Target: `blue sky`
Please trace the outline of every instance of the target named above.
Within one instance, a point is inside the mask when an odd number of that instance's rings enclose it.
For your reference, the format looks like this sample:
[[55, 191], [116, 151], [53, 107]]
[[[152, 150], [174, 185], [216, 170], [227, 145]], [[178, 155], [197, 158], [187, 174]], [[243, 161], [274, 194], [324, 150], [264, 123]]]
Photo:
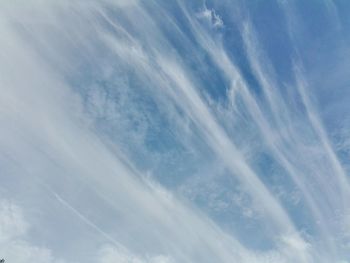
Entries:
[[350, 32], [349, 23], [350, 7], [348, 1], [220, 0], [204, 1], [158, 0], [46, 1], [37, 0], [1, 2], [0, 6], [0, 257], [9, 262], [63, 263], [67, 262], [130, 263], [223, 262], [262, 263], [305, 262], [350, 263], [350, 186], [349, 179], [350, 127], [349, 50]]

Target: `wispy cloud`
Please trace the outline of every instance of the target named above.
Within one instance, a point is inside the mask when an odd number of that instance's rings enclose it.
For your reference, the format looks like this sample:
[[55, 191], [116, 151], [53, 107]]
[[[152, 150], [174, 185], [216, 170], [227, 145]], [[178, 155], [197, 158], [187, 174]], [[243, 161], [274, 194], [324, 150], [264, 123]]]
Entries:
[[[329, 136], [305, 69], [300, 44], [303, 37], [303, 21], [296, 18], [298, 8], [281, 1], [275, 8], [286, 21], [286, 31], [294, 53], [284, 54], [294, 67], [287, 72], [288, 78], [278, 75], [275, 61], [264, 45], [273, 41], [272, 36], [260, 29], [249, 12], [260, 9], [249, 4], [212, 1], [210, 7], [184, 1], [130, 1], [48, 2], [29, 1], [24, 4], [4, 4], [0, 12], [0, 44], [0, 135], [1, 197], [5, 198], [0, 205], [0, 240], [5, 246], [0, 249], [0, 256], [15, 262], [26, 262], [34, 257], [40, 262], [60, 262], [56, 257], [71, 262], [127, 262], [144, 263], [203, 262], [337, 262], [346, 258], [345, 248], [348, 241], [349, 187], [347, 171]], [[324, 8], [330, 13], [329, 19], [342, 23], [335, 2], [327, 1]], [[242, 12], [238, 17], [228, 17], [232, 12], [238, 5]]]

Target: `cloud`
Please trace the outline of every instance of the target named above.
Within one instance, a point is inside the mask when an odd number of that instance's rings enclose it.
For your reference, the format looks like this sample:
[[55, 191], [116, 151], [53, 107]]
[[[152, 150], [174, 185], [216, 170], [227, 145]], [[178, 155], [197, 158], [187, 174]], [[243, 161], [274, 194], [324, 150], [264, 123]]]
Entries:
[[214, 9], [209, 9], [205, 6], [203, 10], [197, 14], [197, 16], [198, 18], [207, 20], [208, 23], [214, 28], [220, 28], [224, 27], [224, 23], [221, 17], [221, 16], [218, 15]]
[[[75, 255], [81, 255], [79, 260], [92, 261], [83, 252], [86, 246], [91, 247], [101, 239], [109, 243], [121, 244], [134, 254], [141, 255], [153, 250], [155, 255], [169, 255], [177, 261], [186, 262], [196, 261], [209, 262], [218, 259], [224, 262], [230, 262], [231, 258], [243, 258], [247, 252], [234, 238], [226, 235], [207, 218], [176, 199], [170, 200], [163, 200], [163, 191], [154, 191], [140, 180], [138, 173], [123, 156], [109, 149], [103, 142], [99, 134], [89, 127], [85, 114], [80, 111], [82, 100], [71, 90], [70, 83], [48, 62], [22, 42], [18, 33], [3, 27], [8, 40], [17, 43], [10, 47], [2, 43], [1, 48], [6, 51], [0, 68], [5, 71], [5, 60], [8, 69], [15, 68], [23, 78], [18, 78], [13, 74], [5, 74], [1, 81], [7, 84], [2, 86], [2, 98], [1, 103], [2, 123], [9, 128], [1, 131], [1, 161], [7, 169], [16, 171], [14, 175], [2, 174], [2, 181], [9, 185], [13, 180], [22, 182], [28, 187], [21, 192], [21, 185], [15, 184], [11, 186], [11, 193], [21, 193], [27, 203], [43, 212], [47, 216], [51, 215], [56, 224], [54, 228], [46, 221], [40, 218], [32, 219], [38, 223], [42, 220], [51, 233], [65, 239], [65, 252], [60, 253], [72, 254], [70, 250], [75, 248]], [[41, 40], [50, 39], [43, 33]], [[162, 257], [151, 259], [159, 262]], [[64, 55], [67, 49], [59, 49]], [[57, 210], [52, 210], [50, 206], [57, 206]], [[93, 206], [87, 200], [94, 200]], [[56, 243], [51, 236], [50, 243]], [[70, 224], [76, 226], [72, 231]], [[36, 231], [42, 232], [38, 225]], [[77, 239], [81, 245], [76, 247]], [[66, 218], [71, 220], [65, 225]], [[53, 57], [54, 62], [61, 61]], [[202, 250], [203, 245], [209, 249]], [[91, 234], [94, 238], [87, 238]]]
[[[27, 211], [40, 211], [41, 217], [32, 212], [24, 220], [21, 208], [7, 201], [0, 204], [0, 238], [5, 244], [4, 256], [18, 262], [35, 259], [40, 262], [58, 262], [53, 255], [85, 262], [132, 262], [136, 263], [193, 262], [335, 262], [341, 255], [340, 229], [348, 229], [346, 214], [348, 189], [346, 172], [333, 147], [314, 102], [305, 71], [296, 57], [290, 79], [279, 79], [260, 39], [259, 29], [251, 20], [231, 26], [240, 27], [242, 58], [235, 58], [225, 37], [217, 39], [212, 36], [212, 29], [225, 27], [233, 21], [222, 21], [220, 8], [199, 10], [185, 2], [91, 1], [86, 5], [78, 2], [40, 3], [32, 1], [19, 8], [8, 4], [0, 13], [1, 50], [0, 103], [0, 142], [1, 192], [23, 204]], [[186, 199], [178, 189], [186, 189], [204, 198], [201, 203]], [[224, 218], [224, 211], [235, 210], [240, 216]], [[206, 211], [206, 206], [216, 211], [216, 218]], [[37, 238], [30, 235], [30, 228], [40, 234]], [[245, 227], [248, 220], [257, 228]], [[299, 32], [296, 26], [290, 36]], [[208, 186], [201, 189], [202, 181]]]
[[5, 199], [0, 199], [0, 256], [9, 262], [20, 263], [30, 262], [47, 263], [63, 263], [63, 261], [54, 258], [50, 249], [34, 245], [27, 241], [27, 235], [30, 228], [29, 223], [25, 219], [21, 208], [13, 203]]
[[0, 215], [1, 215], [0, 219], [1, 225], [0, 223], [1, 229], [1, 242], [3, 243], [9, 240], [14, 239], [25, 234], [27, 232], [28, 228], [28, 223], [24, 221], [23, 217], [22, 212], [19, 207], [18, 207], [11, 203], [6, 200], [1, 200], [0, 203]]
[[99, 252], [96, 261], [100, 263], [110, 263], [114, 262], [127, 263], [169, 263], [173, 262], [172, 260], [165, 256], [159, 255], [158, 256], [146, 257], [141, 258], [131, 254], [131, 253], [127, 251], [122, 251], [120, 248], [119, 250], [114, 247], [112, 247], [107, 245], [103, 247], [99, 250]]

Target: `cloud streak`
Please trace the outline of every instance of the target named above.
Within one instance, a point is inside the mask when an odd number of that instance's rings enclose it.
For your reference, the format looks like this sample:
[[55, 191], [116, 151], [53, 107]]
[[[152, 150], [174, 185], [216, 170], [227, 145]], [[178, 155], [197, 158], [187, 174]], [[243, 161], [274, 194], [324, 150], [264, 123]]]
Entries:
[[[33, 257], [46, 262], [88, 262], [135, 262], [139, 263], [190, 262], [341, 262], [347, 259], [346, 245], [348, 241], [349, 196], [350, 192], [347, 171], [333, 144], [317, 104], [317, 96], [303, 64], [307, 58], [300, 46], [307, 23], [296, 19], [298, 7], [279, 1], [273, 4], [286, 24], [279, 25], [293, 51], [284, 55], [293, 67], [282, 76], [277, 73], [276, 58], [265, 45], [276, 40], [255, 20], [254, 13], [260, 7], [238, 1], [234, 3], [214, 1], [210, 4], [200, 5], [183, 1], [152, 1], [148, 2], [132, 1], [47, 2], [30, 1], [24, 4], [2, 4], [0, 30], [1, 41], [0, 84], [0, 146], [1, 186], [0, 227], [2, 242], [8, 244], [1, 252], [8, 261], [24, 262]], [[325, 1], [321, 6], [330, 13], [329, 19], [337, 25], [342, 21], [335, 2]], [[344, 27], [336, 26], [337, 35]], [[267, 19], [262, 8], [261, 19]], [[212, 196], [216, 198], [215, 202], [209, 203]]]

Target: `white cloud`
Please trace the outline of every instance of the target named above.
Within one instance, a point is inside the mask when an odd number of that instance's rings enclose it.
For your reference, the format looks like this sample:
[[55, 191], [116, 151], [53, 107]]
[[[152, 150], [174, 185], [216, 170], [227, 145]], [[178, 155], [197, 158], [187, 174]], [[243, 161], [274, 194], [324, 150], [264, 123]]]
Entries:
[[0, 241], [3, 245], [6, 241], [7, 242], [23, 235], [27, 232], [29, 226], [27, 222], [23, 218], [21, 209], [17, 206], [7, 201], [2, 199], [0, 202]]
[[4, 258], [6, 262], [21, 263], [35, 262], [40, 263], [63, 263], [63, 261], [54, 258], [50, 249], [34, 245], [27, 241], [28, 237], [27, 234], [30, 226], [24, 217], [20, 207], [5, 199], [0, 199], [0, 258]]
[[197, 16], [198, 18], [207, 20], [208, 23], [214, 28], [222, 28], [224, 25], [224, 23], [220, 15], [218, 15], [214, 9], [209, 9], [205, 6], [203, 10], [197, 14]]
[[100, 249], [97, 260], [100, 263], [111, 263], [115, 262], [126, 263], [144, 263], [144, 261], [133, 255], [125, 251], [121, 251], [115, 248], [110, 246], [107, 246]]
[[161, 255], [153, 256], [144, 256], [146, 257], [135, 256], [125, 249], [117, 249], [117, 248], [106, 245], [99, 250], [97, 259], [96, 261], [100, 263], [116, 263], [114, 262], [123, 263], [171, 263], [173, 262], [169, 257]]
[[[0, 140], [0, 164], [9, 172], [0, 174], [2, 182], [16, 180], [26, 187], [15, 184], [8, 191], [30, 199], [32, 205], [46, 212], [56, 213], [86, 226], [80, 233], [93, 236], [90, 243], [112, 243], [98, 250], [95, 260], [102, 263], [123, 262], [141, 263], [188, 262], [312, 262], [311, 256], [319, 247], [305, 241], [281, 201], [263, 181], [264, 177], [256, 171], [244, 152], [231, 136], [242, 135], [240, 130], [227, 131], [217, 117], [212, 105], [207, 102], [194, 72], [186, 64], [186, 58], [181, 58], [163, 33], [152, 14], [137, 1], [109, 1], [113, 7], [127, 7], [131, 3], [135, 8], [126, 11], [123, 18], [107, 16], [102, 5], [92, 1], [88, 8], [72, 4], [61, 7], [59, 12], [49, 6], [44, 5], [32, 15], [32, 9], [1, 11], [0, 36], [7, 41], [1, 41], [0, 83], [1, 91], [0, 104], [1, 120]], [[138, 81], [137, 91], [145, 92], [160, 109], [167, 103], [173, 105], [160, 113], [189, 128], [178, 136], [184, 142], [191, 141], [190, 136], [196, 137], [212, 151], [207, 157], [218, 159], [253, 199], [264, 215], [260, 220], [272, 232], [270, 241], [277, 249], [260, 253], [246, 248], [234, 233], [228, 234], [190, 204], [186, 204], [160, 184], [145, 176], [133, 166], [139, 156], [124, 156], [122, 146], [115, 142], [105, 146], [105, 135], [97, 128], [91, 130], [90, 121], [106, 117], [128, 132], [138, 133], [140, 142], [136, 151], [147, 151], [145, 144], [147, 118], [155, 118], [156, 112], [143, 116], [127, 92]], [[265, 143], [269, 154], [275, 158], [290, 177], [298, 178], [303, 197], [291, 197], [297, 206], [305, 196], [316, 218], [323, 218], [320, 236], [324, 242], [330, 239], [328, 213], [337, 207], [337, 200], [348, 201], [331, 194], [340, 189], [347, 193], [347, 186], [339, 187], [345, 176], [332, 148], [314, 108], [308, 99], [301, 72], [296, 71], [296, 79], [308, 120], [308, 126], [313, 128], [322, 146], [314, 145], [306, 152], [304, 142], [313, 139], [299, 132], [289, 117], [295, 114], [294, 109], [283, 104], [284, 100], [274, 89], [276, 82], [269, 63], [258, 51], [254, 32], [248, 26], [243, 33], [249, 63], [265, 95], [269, 110], [264, 110], [258, 100], [251, 92], [238, 68], [233, 62], [222, 44], [213, 38], [198, 22], [196, 18], [204, 19], [215, 29], [225, 25], [215, 10], [204, 9], [197, 17], [180, 4], [195, 39], [208, 54], [217, 68], [231, 86], [228, 92], [235, 95], [228, 99], [237, 112], [236, 97], [241, 98], [251, 119]], [[0, 239], [5, 245], [0, 250], [12, 262], [57, 262], [48, 248], [35, 246], [27, 241], [28, 225], [21, 214], [21, 209], [5, 200], [0, 206]], [[85, 94], [85, 82], [105, 69], [106, 63], [113, 73], [115, 64], [129, 82], [115, 81], [113, 85], [124, 91], [129, 100], [116, 106], [114, 100], [107, 95], [114, 90], [101, 91], [99, 85]], [[49, 185], [59, 209], [53, 211], [50, 206], [40, 201], [48, 199], [38, 182]], [[257, 220], [253, 207], [246, 205], [240, 197], [234, 200], [241, 209], [244, 216]], [[130, 119], [133, 112], [142, 129], [134, 131], [121, 120]], [[59, 221], [52, 231], [60, 235], [70, 228]], [[90, 115], [84, 113], [84, 95], [92, 105]], [[340, 182], [324, 180], [335, 171]], [[307, 184], [307, 174], [318, 179], [316, 184]], [[215, 208], [227, 208], [226, 203], [214, 203]], [[327, 160], [322, 162], [311, 159], [321, 155]], [[108, 23], [110, 31], [103, 27], [102, 21]], [[248, 143], [248, 153], [255, 149]], [[173, 32], [181, 31], [175, 24]], [[15, 28], [9, 24], [22, 25]], [[203, 153], [192, 150], [199, 156]], [[331, 250], [332, 244], [324, 247]], [[121, 135], [113, 129], [115, 136]], [[176, 23], [168, 18], [171, 25]], [[198, 46], [190, 46], [193, 51]], [[93, 69], [85, 71], [90, 65]]]

